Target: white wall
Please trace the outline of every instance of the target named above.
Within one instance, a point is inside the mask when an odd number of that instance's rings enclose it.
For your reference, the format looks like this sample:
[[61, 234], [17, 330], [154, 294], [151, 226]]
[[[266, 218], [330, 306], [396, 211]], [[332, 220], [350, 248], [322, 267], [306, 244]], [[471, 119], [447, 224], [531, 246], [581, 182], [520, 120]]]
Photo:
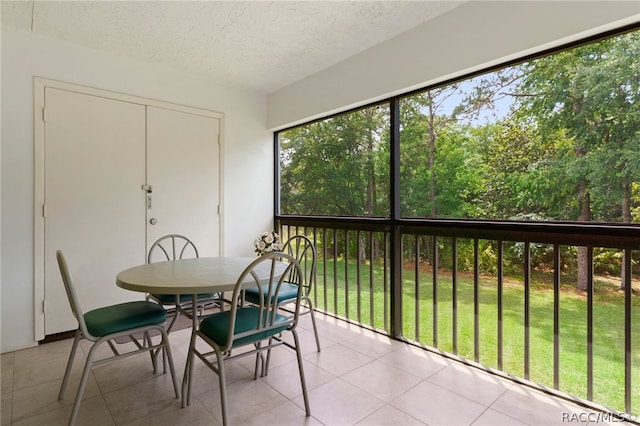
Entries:
[[388, 97], [494, 65], [570, 41], [640, 20], [640, 0], [625, 1], [471, 1], [409, 31], [333, 66], [268, 95], [268, 127], [275, 130]]
[[272, 134], [266, 130], [266, 96], [224, 87], [205, 80], [142, 63], [3, 27], [1, 37], [2, 72], [1, 97], [1, 201], [1, 270], [0, 352], [6, 352], [35, 345], [34, 337], [33, 218], [34, 177], [33, 156], [33, 77], [37, 76], [211, 110], [224, 113], [224, 214], [225, 254], [254, 256], [252, 242], [255, 237], [272, 226], [273, 200], [273, 155]]

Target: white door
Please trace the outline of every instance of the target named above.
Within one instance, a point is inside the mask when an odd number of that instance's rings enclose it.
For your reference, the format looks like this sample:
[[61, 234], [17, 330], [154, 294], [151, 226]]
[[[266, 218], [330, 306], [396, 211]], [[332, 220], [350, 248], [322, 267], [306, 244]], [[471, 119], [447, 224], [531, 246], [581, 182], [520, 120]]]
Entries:
[[[173, 111], [168, 104], [152, 101], [153, 107], [138, 98], [95, 90], [72, 90], [65, 84], [62, 88], [45, 86], [44, 91], [43, 171], [42, 189], [44, 209], [42, 258], [36, 257], [44, 266], [40, 274], [36, 265], [36, 277], [42, 276], [45, 311], [41, 316], [36, 310], [36, 323], [39, 319], [45, 324], [36, 326], [36, 338], [75, 329], [78, 325], [71, 313], [55, 258], [56, 250], [61, 249], [65, 253], [82, 307], [86, 311], [103, 306], [130, 300], [142, 300], [145, 294], [122, 290], [115, 285], [115, 276], [122, 270], [145, 262], [147, 249], [160, 236], [171, 233], [184, 234], [193, 240], [202, 256], [218, 256], [220, 247], [219, 182], [219, 137], [220, 120], [215, 114], [178, 106]], [[151, 188], [149, 195], [142, 187]]]
[[147, 248], [160, 237], [167, 234], [182, 234], [194, 242], [201, 257], [219, 256], [219, 146], [218, 142], [219, 128], [219, 119], [198, 114], [148, 106], [147, 111], [147, 184], [149, 188], [147, 212]]
[[45, 88], [45, 224], [44, 249], [45, 335], [74, 329], [78, 326], [71, 313], [55, 257], [55, 251], [61, 248], [66, 256], [79, 298], [85, 311], [109, 304], [140, 298], [144, 295], [118, 289], [115, 284], [115, 276], [119, 271], [136, 263], [143, 263], [145, 250], [145, 198], [141, 186], [145, 180], [145, 107], [142, 105], [52, 88]]

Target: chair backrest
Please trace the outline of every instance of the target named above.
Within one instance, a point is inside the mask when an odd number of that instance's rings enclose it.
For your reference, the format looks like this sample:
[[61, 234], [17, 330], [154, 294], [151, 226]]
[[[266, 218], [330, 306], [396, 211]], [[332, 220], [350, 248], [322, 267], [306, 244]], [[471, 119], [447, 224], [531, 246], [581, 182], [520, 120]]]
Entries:
[[199, 257], [198, 251], [194, 243], [188, 238], [179, 234], [168, 234], [155, 241], [149, 250], [147, 258], [147, 263], [152, 263], [155, 261], [165, 261], [193, 257]]
[[317, 254], [315, 246], [309, 238], [303, 235], [296, 235], [289, 238], [285, 243], [283, 247], [283, 251], [296, 259], [300, 266], [303, 273], [301, 282], [305, 290], [303, 295], [308, 295], [315, 277], [316, 263]]
[[79, 327], [84, 336], [88, 338], [91, 338], [86, 325], [83, 312], [80, 305], [79, 300], [75, 291], [66, 260], [61, 250], [57, 250], [56, 255], [63, 282], [68, 299], [73, 315], [77, 319]]
[[[236, 282], [231, 300], [229, 328], [227, 335], [229, 339], [226, 346], [223, 350], [230, 349], [235, 341], [255, 335], [267, 332], [272, 329], [281, 328], [285, 329], [297, 326], [297, 324], [303, 287], [299, 281], [302, 274], [298, 261], [292, 256], [279, 252], [272, 252], [259, 257], [247, 266]], [[299, 284], [293, 315], [283, 316], [278, 311], [278, 295], [284, 282], [294, 282]], [[239, 320], [238, 312], [247, 309], [257, 310], [255, 328], [236, 334], [236, 320]], [[242, 290], [254, 287], [258, 289], [264, 289], [267, 285], [269, 292], [259, 291], [259, 302], [249, 307], [242, 307]]]

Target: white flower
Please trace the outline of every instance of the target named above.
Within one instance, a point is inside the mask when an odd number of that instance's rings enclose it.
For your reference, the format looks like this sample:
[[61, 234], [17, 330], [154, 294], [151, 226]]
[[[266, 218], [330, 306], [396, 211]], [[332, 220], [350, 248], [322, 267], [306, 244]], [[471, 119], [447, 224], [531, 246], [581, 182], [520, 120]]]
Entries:
[[268, 253], [276, 251], [281, 251], [283, 247], [283, 243], [281, 242], [279, 234], [275, 232], [263, 232], [254, 242], [255, 251], [258, 255], [262, 255]]

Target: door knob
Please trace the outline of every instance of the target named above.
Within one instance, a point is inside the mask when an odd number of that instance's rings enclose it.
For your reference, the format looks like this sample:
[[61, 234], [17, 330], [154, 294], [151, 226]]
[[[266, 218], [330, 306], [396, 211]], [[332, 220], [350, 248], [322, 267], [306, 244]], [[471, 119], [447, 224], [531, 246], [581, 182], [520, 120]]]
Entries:
[[151, 218], [149, 221], [150, 224], [152, 225], [156, 225], [157, 223], [158, 222], [156, 218]]

